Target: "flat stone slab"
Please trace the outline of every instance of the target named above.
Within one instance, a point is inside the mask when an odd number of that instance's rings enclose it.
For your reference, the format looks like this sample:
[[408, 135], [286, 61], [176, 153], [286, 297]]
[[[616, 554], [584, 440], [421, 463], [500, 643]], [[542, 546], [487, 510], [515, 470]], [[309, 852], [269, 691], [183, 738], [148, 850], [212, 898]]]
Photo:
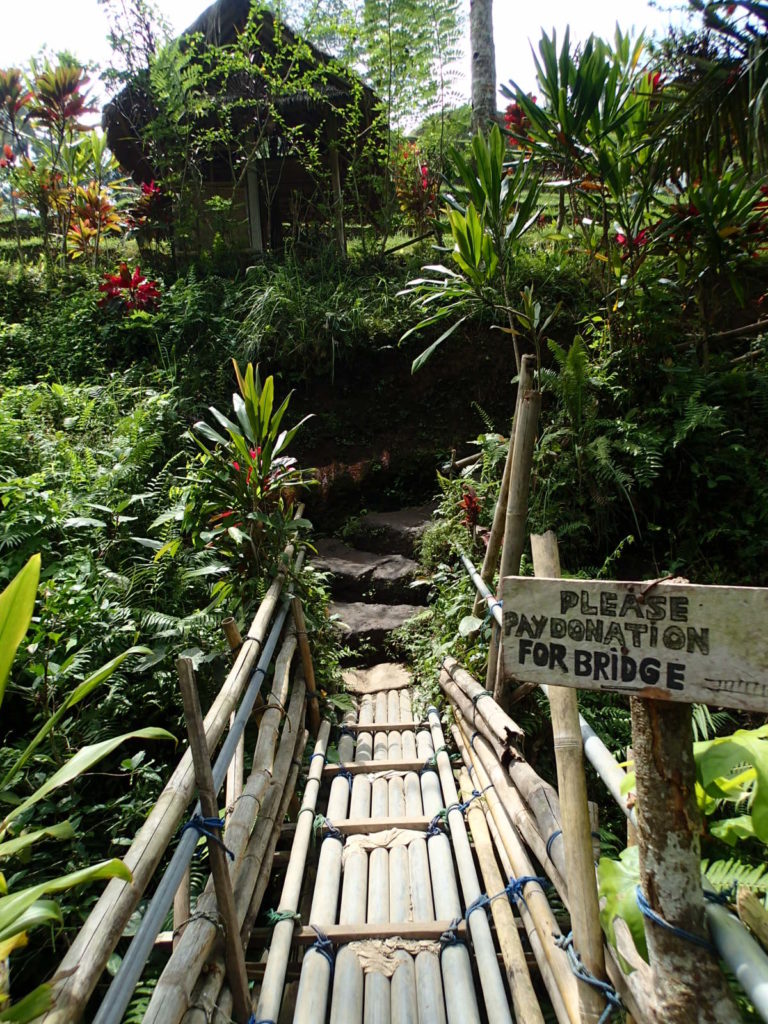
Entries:
[[424, 610], [421, 606], [408, 604], [376, 604], [365, 602], [332, 602], [330, 606], [331, 616], [338, 616], [337, 624], [341, 630], [344, 642], [354, 648], [366, 645], [372, 648], [376, 652], [382, 652], [387, 635]]
[[374, 665], [369, 668], [350, 668], [343, 671], [342, 676], [346, 690], [355, 695], [362, 695], [387, 690], [398, 690], [406, 688], [412, 684], [412, 678], [406, 667], [400, 663], [386, 662]]
[[356, 547], [370, 551], [382, 553], [396, 553], [411, 558], [414, 553], [416, 543], [432, 520], [432, 515], [435, 508], [434, 504], [407, 508], [391, 512], [370, 512], [361, 517], [353, 538]]
[[317, 555], [311, 560], [317, 569], [332, 575], [331, 590], [334, 597], [347, 601], [356, 601], [364, 598], [389, 604], [404, 603], [425, 603], [429, 585], [425, 583], [418, 587], [411, 586], [420, 571], [416, 562], [399, 554], [382, 555], [353, 548], [337, 539], [330, 538], [317, 541]]

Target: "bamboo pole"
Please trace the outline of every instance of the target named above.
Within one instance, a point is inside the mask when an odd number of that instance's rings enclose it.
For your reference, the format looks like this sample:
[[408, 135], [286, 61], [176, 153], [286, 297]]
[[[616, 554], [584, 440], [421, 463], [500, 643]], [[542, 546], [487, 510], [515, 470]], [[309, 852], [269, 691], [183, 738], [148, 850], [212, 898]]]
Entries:
[[446, 656], [443, 661], [443, 669], [462, 692], [473, 704], [472, 724], [476, 726], [478, 714], [486, 722], [493, 733], [503, 745], [513, 748], [521, 743], [524, 738], [524, 733], [522, 729], [477, 682], [452, 656]]
[[[532, 882], [525, 886], [525, 901], [519, 901], [518, 908], [528, 932], [535, 929], [566, 1008], [570, 1024], [581, 1024], [576, 980], [571, 970], [565, 951], [555, 945], [553, 938], [561, 935], [560, 928], [553, 914], [546, 896], [539, 884]], [[512, 825], [494, 788], [490, 788], [485, 796], [513, 869], [513, 876], [517, 878], [537, 875], [521, 841]], [[479, 790], [487, 789], [491, 780], [481, 759], [476, 752], [484, 741], [477, 741], [471, 749], [465, 732], [460, 752], [472, 767]]]
[[[253, 921], [260, 907], [270, 876], [276, 847], [287, 808], [295, 788], [308, 733], [299, 727], [302, 716], [301, 711], [296, 715], [297, 729], [295, 742], [289, 730], [283, 729], [280, 747], [275, 763], [274, 780], [264, 801], [263, 812], [251, 837], [235, 886], [235, 898], [238, 920], [243, 922], [240, 931], [241, 943], [247, 948]], [[221, 948], [206, 960], [205, 973], [201, 974], [192, 993], [189, 1008], [183, 1018], [183, 1024], [208, 1024], [216, 1006], [221, 1007], [225, 982], [225, 968]], [[253, 915], [249, 926], [248, 917], [255, 903]]]
[[[296, 712], [304, 703], [304, 686], [296, 690], [300, 700], [293, 702], [294, 722], [286, 714], [292, 661], [296, 648], [296, 637], [291, 626], [276, 659], [273, 684], [263, 712], [248, 783], [230, 817], [226, 830], [226, 844], [232, 855], [228, 871], [233, 884], [236, 880], [253, 826], [261, 809], [265, 793], [273, 777], [278, 732], [282, 717], [286, 715], [286, 728], [295, 737], [300, 728]], [[214, 921], [216, 898], [210, 881], [197, 903], [195, 918], [187, 928], [182, 940], [172, 954], [156, 985], [144, 1018], [145, 1024], [178, 1024], [187, 1008], [194, 983], [216, 939], [217, 929]]]
[[[277, 913], [295, 913], [298, 905], [322, 776], [322, 767], [326, 754], [331, 723], [323, 720], [315, 744], [291, 853]], [[293, 920], [281, 920], [275, 926], [258, 1004], [255, 1015], [257, 1020], [277, 1020], [290, 951], [293, 928]]]
[[[234, 903], [234, 896], [224, 848], [221, 843], [208, 839], [209, 860], [214, 881], [218, 911], [225, 928], [225, 956], [228, 980], [233, 994], [234, 1015], [237, 1024], [247, 1024], [251, 1014], [248, 982]], [[218, 818], [218, 808], [193, 666], [191, 659], [182, 657], [178, 660], [177, 665], [186, 721], [203, 815], [208, 818]]]
[[[516, 417], [515, 434], [506, 511], [503, 543], [501, 553], [497, 591], [497, 601], [501, 601], [503, 582], [504, 577], [518, 573], [525, 542], [529, 486], [541, 399], [540, 393], [532, 390], [535, 359], [531, 354], [522, 357], [519, 386], [520, 402]], [[506, 683], [502, 673], [497, 674], [496, 668], [500, 649], [500, 630], [495, 628], [492, 632], [489, 654], [486, 688], [493, 691], [496, 700], [503, 706], [506, 700]]]
[[[534, 957], [558, 1024], [570, 1024], [570, 1020], [560, 991], [535, 927], [530, 917], [530, 912], [519, 902], [518, 909], [528, 940], [529, 945]], [[487, 802], [484, 802], [482, 808], [488, 829], [492, 839], [499, 862], [506, 877], [510, 879], [514, 877], [514, 870]], [[465, 746], [462, 737], [460, 750]], [[469, 755], [465, 759], [466, 765]]]
[[[131, 883], [116, 879], [110, 881], [61, 962], [52, 980], [51, 1008], [39, 1019], [46, 1024], [71, 1024], [79, 1018], [126, 926], [177, 828], [195, 789], [191, 753], [187, 750], [122, 860], [133, 874]], [[285, 551], [285, 560], [257, 611], [236, 661], [206, 716], [204, 722], [208, 751], [215, 748], [261, 654], [270, 623], [276, 610], [294, 548], [289, 544]], [[304, 558], [301, 551], [296, 564]]]
[[[531, 386], [529, 375], [530, 365], [522, 369], [517, 388], [513, 419], [510, 428], [509, 444], [491, 529], [480, 575], [484, 582], [491, 588], [503, 541], [508, 500], [509, 488], [514, 451], [515, 436], [522, 395], [525, 388]], [[482, 607], [482, 596], [477, 593], [473, 609], [473, 615], [478, 616]], [[527, 373], [524, 380], [523, 372]]]
[[[516, 1020], [532, 1024], [544, 1024], [538, 999], [534, 991], [512, 908], [506, 897], [492, 900], [490, 907], [496, 929], [496, 933], [504, 962]], [[486, 892], [492, 896], [504, 891], [506, 883], [499, 872], [483, 810], [477, 800], [468, 807], [467, 817]], [[463, 769], [460, 775], [462, 797], [465, 801], [471, 797], [474, 789], [467, 770]]]
[[306, 622], [301, 601], [297, 595], [292, 600], [292, 610], [308, 695], [308, 722], [310, 730], [313, 736], [317, 736], [320, 724], [320, 716], [314, 667], [308, 638]]
[[[458, 797], [449, 756], [446, 751], [439, 717], [435, 709], [431, 708], [428, 714], [433, 745], [438, 752], [436, 758], [441, 787], [448, 811], [447, 818], [462, 891], [466, 907], [470, 906], [481, 894], [473, 857], [466, 830], [463, 814], [458, 805]], [[470, 915], [468, 926], [471, 933], [484, 1001], [488, 1018], [498, 1024], [503, 1024], [512, 1020], [487, 917], [484, 911], [478, 911]]]
[[[441, 952], [440, 963], [448, 1024], [480, 1024], [480, 1016], [467, 947], [463, 944], [446, 945]], [[443, 832], [428, 837], [427, 847], [435, 916], [440, 919], [454, 920], [463, 917], [454, 867], [450, 841]], [[438, 815], [444, 805], [438, 773], [429, 771], [421, 773], [420, 782], [424, 813], [428, 815]], [[417, 731], [416, 740], [419, 756], [426, 759], [435, 755], [430, 732], [425, 728]]]
[[[582, 744], [580, 733], [577, 695], [573, 689], [551, 685], [547, 689], [553, 729], [565, 867], [569, 895], [574, 945], [588, 971], [601, 980], [605, 980], [605, 963], [603, 953], [603, 937], [600, 922]], [[559, 578], [561, 574], [557, 541], [552, 531], [542, 535], [531, 535], [531, 542], [535, 576], [547, 578]], [[605, 1008], [605, 999], [598, 990], [584, 982], [578, 987], [583, 1024], [597, 1024]]]

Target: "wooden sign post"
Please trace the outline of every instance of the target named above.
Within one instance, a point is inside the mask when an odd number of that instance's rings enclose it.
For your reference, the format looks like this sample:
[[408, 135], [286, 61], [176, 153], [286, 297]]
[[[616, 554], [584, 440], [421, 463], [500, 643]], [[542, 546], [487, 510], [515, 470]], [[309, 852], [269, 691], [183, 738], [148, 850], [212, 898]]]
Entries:
[[520, 681], [623, 693], [629, 696], [688, 703], [696, 702], [756, 711], [768, 709], [768, 589], [710, 586], [657, 582], [614, 582], [510, 577], [503, 580], [503, 652], [505, 672]]

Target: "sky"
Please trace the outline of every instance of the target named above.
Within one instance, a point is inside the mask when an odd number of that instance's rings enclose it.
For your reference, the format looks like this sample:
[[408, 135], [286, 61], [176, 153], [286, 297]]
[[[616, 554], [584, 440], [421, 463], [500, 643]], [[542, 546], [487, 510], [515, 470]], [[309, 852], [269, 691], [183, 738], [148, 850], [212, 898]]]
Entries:
[[[548, 31], [555, 27], [560, 38], [566, 25], [571, 24], [571, 39], [586, 39], [592, 31], [611, 39], [617, 19], [624, 31], [631, 28], [662, 32], [672, 17], [678, 24], [683, 18], [679, 12], [668, 13], [665, 8], [680, 7], [680, 0], [655, 0], [653, 6], [646, 0], [567, 0], [495, 0], [493, 13], [498, 83], [506, 83], [513, 77], [523, 88], [535, 92], [535, 79], [530, 44], [539, 40], [542, 26]], [[0, 0], [3, 29], [0, 35], [0, 68], [21, 65], [44, 46], [56, 51], [67, 49], [83, 60], [108, 65], [107, 20], [96, 0]], [[158, 4], [174, 32], [180, 32], [191, 24], [206, 5], [204, 0], [158, 0]], [[458, 88], [468, 96], [469, 84], [469, 42], [467, 37], [465, 49], [467, 54]]]

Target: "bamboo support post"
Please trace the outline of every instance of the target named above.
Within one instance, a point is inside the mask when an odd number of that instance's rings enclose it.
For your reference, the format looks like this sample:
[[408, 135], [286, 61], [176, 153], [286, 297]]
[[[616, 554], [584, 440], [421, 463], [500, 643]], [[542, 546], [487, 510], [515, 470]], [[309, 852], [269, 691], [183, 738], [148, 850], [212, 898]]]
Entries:
[[[513, 453], [505, 519], [504, 538], [501, 553], [496, 601], [500, 601], [504, 577], [518, 573], [525, 542], [528, 507], [528, 494], [541, 399], [540, 393], [532, 390], [535, 359], [531, 354], [522, 357], [519, 386], [520, 402], [516, 417]], [[500, 647], [500, 629], [493, 629], [491, 639], [486, 688], [493, 691], [496, 701], [504, 707], [506, 697], [506, 687], [503, 674], [496, 671]]]
[[[277, 913], [293, 914], [297, 911], [322, 776], [322, 767], [326, 754], [331, 723], [323, 720], [315, 744], [291, 853]], [[274, 929], [270, 951], [255, 1016], [262, 1020], [277, 1020], [291, 945], [293, 920], [287, 919], [278, 922]]]
[[314, 668], [308, 637], [306, 622], [300, 597], [294, 596], [291, 604], [308, 697], [308, 722], [310, 730], [313, 736], [317, 736], [320, 724], [320, 716]]
[[[565, 873], [568, 885], [574, 945], [588, 971], [597, 978], [605, 980], [605, 966], [594, 865], [585, 772], [576, 692], [570, 688], [551, 685], [547, 688], [552, 722], [557, 773]], [[554, 533], [550, 532], [543, 535], [531, 535], [531, 542], [535, 575], [541, 577], [558, 579], [561, 575], [557, 543]], [[597, 1024], [605, 1008], [605, 1000], [601, 993], [591, 985], [581, 983], [578, 990], [583, 1024]]]
[[[208, 839], [208, 854], [215, 886], [218, 911], [225, 929], [225, 940], [227, 975], [233, 995], [234, 1016], [238, 1024], [247, 1024], [251, 1014], [249, 990], [242, 945], [240, 940], [231, 881], [227, 865], [225, 849], [220, 842]], [[184, 706], [184, 710], [203, 815], [208, 818], [218, 818], [218, 807], [194, 673], [191, 659], [180, 658], [177, 665]]]
[[[432, 707], [428, 714], [433, 744], [437, 752], [436, 758], [441, 787], [448, 811], [447, 818], [462, 891], [466, 906], [470, 906], [481, 894], [480, 886], [462, 812], [458, 805], [458, 797], [449, 756], [445, 750], [444, 737], [437, 712]], [[487, 917], [484, 912], [471, 913], [468, 924], [471, 934], [487, 1015], [496, 1024], [511, 1023], [511, 1016]]]
[[[52, 980], [52, 1007], [39, 1019], [46, 1024], [71, 1024], [79, 1018], [126, 926], [177, 828], [194, 790], [194, 773], [189, 749], [182, 758], [123, 858], [132, 875], [131, 884], [115, 878], [110, 881], [61, 962]], [[233, 666], [205, 718], [205, 728], [208, 751], [215, 748], [264, 648], [269, 626], [276, 611], [294, 547], [288, 544], [285, 551], [286, 564], [282, 566], [260, 605]]]
[[[511, 473], [514, 452], [515, 434], [522, 395], [525, 388], [531, 386], [530, 364], [523, 370], [522, 366], [516, 394], [515, 409], [510, 429], [508, 450], [491, 528], [480, 574], [483, 581], [491, 588], [504, 537], [504, 533]], [[473, 610], [475, 616], [479, 615], [482, 605], [482, 598], [479, 592], [475, 599]], [[523, 372], [527, 375], [523, 379]]]
[[[276, 780], [264, 802], [264, 810], [251, 837], [235, 887], [235, 901], [239, 918], [242, 922], [240, 935], [243, 946], [247, 948], [253, 924], [269, 882], [275, 849], [290, 798], [295, 788], [308, 733], [300, 728], [302, 713], [297, 715], [298, 730], [295, 742], [291, 744], [288, 730], [284, 730], [274, 772]], [[190, 1007], [183, 1019], [183, 1024], [208, 1024], [216, 1006], [221, 1007], [226, 991], [223, 955], [220, 949], [206, 960], [205, 973], [201, 974], [190, 1000]], [[281, 792], [279, 780], [283, 778], [287, 768], [288, 774]], [[274, 810], [279, 796], [279, 806]]]
[[[496, 933], [504, 962], [516, 1020], [531, 1024], [544, 1024], [538, 999], [534, 991], [512, 908], [505, 894], [504, 898], [491, 900], [490, 908], [496, 928]], [[485, 817], [479, 802], [474, 802], [468, 808], [467, 817], [486, 891], [491, 896], [503, 892], [506, 884], [499, 871]], [[468, 772], [465, 768], [459, 776], [463, 799], [470, 799], [474, 789]]]

